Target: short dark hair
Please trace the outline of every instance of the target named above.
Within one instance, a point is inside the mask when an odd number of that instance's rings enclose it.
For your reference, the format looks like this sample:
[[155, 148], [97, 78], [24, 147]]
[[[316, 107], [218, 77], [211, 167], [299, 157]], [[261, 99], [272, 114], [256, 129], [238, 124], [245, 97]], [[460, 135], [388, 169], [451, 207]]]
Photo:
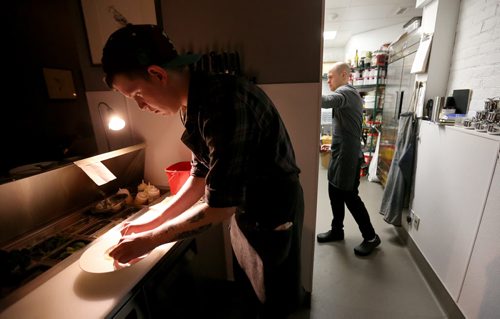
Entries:
[[194, 63], [201, 57], [195, 54], [179, 55], [168, 36], [156, 25], [138, 25], [128, 24], [111, 34], [104, 47], [101, 61], [103, 70], [105, 74], [105, 81], [108, 86], [112, 87], [113, 77], [119, 73], [125, 73], [137, 75], [146, 75], [145, 70], [151, 65], [158, 65], [166, 68], [176, 68]]

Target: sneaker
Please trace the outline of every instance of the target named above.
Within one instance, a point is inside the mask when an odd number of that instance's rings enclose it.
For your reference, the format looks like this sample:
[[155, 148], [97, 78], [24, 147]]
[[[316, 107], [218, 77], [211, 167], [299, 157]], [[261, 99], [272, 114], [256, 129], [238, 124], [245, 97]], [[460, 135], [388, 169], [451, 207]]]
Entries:
[[354, 248], [354, 251], [356, 255], [362, 256], [366, 256], [370, 255], [375, 248], [379, 245], [380, 245], [381, 241], [378, 235], [377, 234], [375, 238], [373, 241], [363, 240], [363, 242], [359, 245]]
[[344, 232], [342, 231], [336, 231], [330, 230], [324, 233], [321, 233], [317, 235], [317, 241], [320, 243], [331, 242], [336, 241], [340, 241], [344, 239]]

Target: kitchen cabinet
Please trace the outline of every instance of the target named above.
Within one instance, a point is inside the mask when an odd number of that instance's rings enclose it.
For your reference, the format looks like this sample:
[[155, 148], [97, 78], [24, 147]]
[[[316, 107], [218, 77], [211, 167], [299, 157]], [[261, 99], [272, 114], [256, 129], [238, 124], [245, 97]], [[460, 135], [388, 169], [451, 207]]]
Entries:
[[458, 305], [467, 318], [493, 318], [497, 316], [500, 310], [498, 302], [500, 299], [500, 247], [498, 244], [500, 241], [500, 202], [500, 161], [497, 156], [496, 166], [490, 186], [485, 206], [469, 263], [460, 295], [459, 294]]
[[[499, 185], [498, 168], [498, 157], [500, 146], [500, 137], [456, 127], [441, 126], [427, 121], [421, 121], [417, 148], [416, 169], [413, 198], [410, 211], [421, 220], [418, 227], [410, 227], [408, 232], [441, 282], [455, 302], [466, 307], [486, 307], [486, 303], [498, 305], [498, 288], [494, 281], [498, 272], [493, 265], [498, 265], [499, 256], [498, 239], [499, 212], [498, 189]], [[474, 300], [480, 300], [478, 304], [474, 306]]]

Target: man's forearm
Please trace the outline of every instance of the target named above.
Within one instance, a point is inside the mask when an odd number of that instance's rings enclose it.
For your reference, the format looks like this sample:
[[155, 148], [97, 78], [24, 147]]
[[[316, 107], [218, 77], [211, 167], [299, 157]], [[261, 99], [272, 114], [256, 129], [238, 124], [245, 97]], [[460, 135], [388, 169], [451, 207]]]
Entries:
[[178, 216], [166, 222], [155, 230], [153, 232], [154, 241], [159, 245], [166, 243], [188, 238], [193, 237], [205, 231], [214, 225], [219, 223], [228, 218], [236, 211], [235, 207], [219, 208], [213, 208], [204, 203], [193, 206]]

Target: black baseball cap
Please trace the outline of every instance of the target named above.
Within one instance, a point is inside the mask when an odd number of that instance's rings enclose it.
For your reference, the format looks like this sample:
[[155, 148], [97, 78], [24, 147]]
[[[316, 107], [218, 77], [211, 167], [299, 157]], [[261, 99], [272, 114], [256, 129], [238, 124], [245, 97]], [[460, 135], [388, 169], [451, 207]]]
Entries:
[[176, 68], [197, 62], [201, 56], [197, 54], [189, 54], [179, 55], [169, 37], [156, 25], [147, 24], [141, 25], [128, 24], [110, 35], [103, 49], [103, 53], [101, 61], [103, 70], [105, 74], [105, 81], [110, 87], [114, 76], [118, 73], [143, 69], [151, 65], [158, 65], [164, 68]]

